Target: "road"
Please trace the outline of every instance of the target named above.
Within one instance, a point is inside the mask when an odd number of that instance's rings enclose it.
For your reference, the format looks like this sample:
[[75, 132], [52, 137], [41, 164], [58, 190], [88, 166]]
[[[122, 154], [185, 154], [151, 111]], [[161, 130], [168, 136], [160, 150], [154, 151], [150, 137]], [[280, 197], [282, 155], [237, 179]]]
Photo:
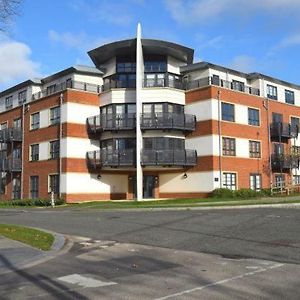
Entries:
[[200, 210], [127, 211], [101, 211], [94, 209], [50, 209], [0, 210], [0, 223], [12, 223], [42, 228], [68, 235], [74, 244], [70, 251], [51, 260], [25, 270], [17, 270], [1, 277], [0, 286], [0, 299], [48, 298], [53, 299], [254, 299], [295, 299], [300, 297], [298, 286], [300, 271], [300, 210], [281, 208]]

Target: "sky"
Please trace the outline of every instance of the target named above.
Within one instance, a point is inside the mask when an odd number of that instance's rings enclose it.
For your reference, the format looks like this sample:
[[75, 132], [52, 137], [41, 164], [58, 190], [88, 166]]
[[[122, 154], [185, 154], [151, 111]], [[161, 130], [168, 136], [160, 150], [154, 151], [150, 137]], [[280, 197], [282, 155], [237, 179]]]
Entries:
[[0, 33], [0, 91], [30, 78], [46, 76], [76, 64], [93, 65], [86, 52], [103, 44], [119, 40], [135, 37], [138, 21], [142, 26], [142, 37], [147, 38], [168, 40], [195, 49], [194, 62], [206, 61], [246, 72], [258, 72], [300, 85], [300, 0], [41, 0], [21, 0], [22, 4], [19, 8], [19, 13], [9, 24], [5, 33]]

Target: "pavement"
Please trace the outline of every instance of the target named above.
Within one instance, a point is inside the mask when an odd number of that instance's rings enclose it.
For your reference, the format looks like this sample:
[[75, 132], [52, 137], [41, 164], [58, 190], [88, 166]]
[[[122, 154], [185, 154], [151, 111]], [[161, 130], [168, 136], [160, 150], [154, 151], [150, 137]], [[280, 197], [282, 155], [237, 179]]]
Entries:
[[62, 233], [67, 237], [69, 247], [64, 247], [51, 258], [26, 268], [17, 268], [11, 260], [9, 266], [11, 271], [1, 275], [0, 286], [0, 299], [130, 299], [299, 299], [300, 251], [300, 209], [291, 208], [271, 208], [193, 211], [101, 211], [93, 209], [67, 209], [41, 210], [30, 209], [22, 211], [14, 209], [0, 211], [1, 222], [32, 226]]

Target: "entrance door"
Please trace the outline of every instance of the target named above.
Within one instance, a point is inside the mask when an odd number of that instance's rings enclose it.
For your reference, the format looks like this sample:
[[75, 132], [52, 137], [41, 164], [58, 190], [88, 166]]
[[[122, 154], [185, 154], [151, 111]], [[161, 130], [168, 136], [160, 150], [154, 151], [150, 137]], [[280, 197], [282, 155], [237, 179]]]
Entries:
[[[151, 176], [147, 175], [143, 177], [143, 198], [154, 198], [155, 196], [155, 176]], [[135, 176], [132, 178], [133, 190], [134, 198], [137, 198], [136, 178]]]

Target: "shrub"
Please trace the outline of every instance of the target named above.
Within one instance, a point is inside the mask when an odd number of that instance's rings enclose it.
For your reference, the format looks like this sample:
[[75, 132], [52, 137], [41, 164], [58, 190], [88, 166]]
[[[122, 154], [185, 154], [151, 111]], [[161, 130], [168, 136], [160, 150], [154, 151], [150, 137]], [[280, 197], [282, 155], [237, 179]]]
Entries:
[[212, 193], [212, 197], [217, 198], [233, 198], [234, 196], [234, 191], [230, 190], [231, 189], [222, 188], [219, 188], [215, 189]]
[[260, 196], [271, 196], [272, 195], [271, 190], [272, 189], [261, 189], [260, 193], [259, 191]]
[[249, 198], [253, 198], [259, 196], [259, 193], [251, 189], [247, 189], [243, 188], [243, 189], [238, 190], [234, 192], [234, 196], [238, 198], [246, 199]]
[[[9, 206], [39, 206], [37, 207], [51, 206], [51, 200], [49, 199], [18, 199], [20, 200], [2, 201], [1, 200], [0, 205]], [[55, 205], [61, 205], [65, 203], [66, 202], [62, 199], [56, 199], [55, 201]]]

